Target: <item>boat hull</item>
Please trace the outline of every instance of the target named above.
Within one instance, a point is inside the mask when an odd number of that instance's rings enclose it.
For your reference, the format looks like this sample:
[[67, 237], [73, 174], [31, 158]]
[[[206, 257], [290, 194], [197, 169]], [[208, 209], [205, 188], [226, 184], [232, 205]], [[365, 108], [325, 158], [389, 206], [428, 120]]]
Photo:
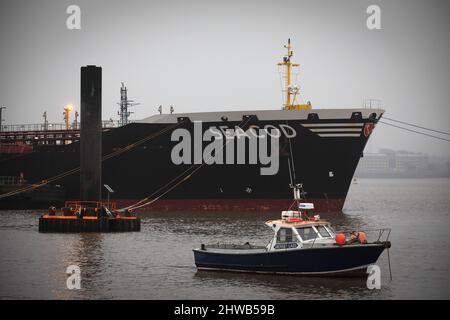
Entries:
[[[102, 164], [102, 181], [115, 189], [110, 196], [111, 201], [133, 204], [144, 198], [162, 196], [146, 208], [157, 211], [173, 210], [194, 211], [215, 210], [219, 211], [248, 210], [278, 210], [290, 205], [292, 191], [288, 183], [294, 175], [295, 181], [302, 183], [307, 193], [307, 199], [316, 202], [319, 212], [341, 212], [355, 170], [371, 132], [368, 128], [372, 128], [382, 114], [383, 110], [356, 109], [324, 110], [274, 111], [222, 112], [196, 114], [160, 115], [161, 118], [130, 124], [102, 132], [102, 148], [105, 159]], [[194, 163], [193, 151], [189, 163], [175, 164], [171, 153], [179, 142], [171, 140], [175, 130], [185, 130], [192, 137], [192, 146], [196, 140], [194, 124], [201, 120], [203, 133], [210, 128], [231, 128], [242, 127], [243, 131], [253, 128], [277, 127], [295, 133], [295, 137], [287, 139], [287, 134], [281, 133], [278, 152], [271, 160], [279, 164], [270, 164], [279, 169], [272, 174], [264, 175], [261, 170], [270, 166], [250, 161], [250, 148], [247, 140], [243, 153], [243, 163], [237, 163], [238, 146], [236, 141], [231, 163], [199, 165]], [[6, 158], [0, 153], [0, 176], [22, 176], [30, 183], [37, 183], [67, 172], [73, 173], [53, 182], [66, 190], [64, 200], [79, 200], [80, 188], [79, 171], [73, 170], [79, 167], [79, 141], [70, 144], [54, 145], [39, 145], [29, 153]], [[11, 203], [35, 205], [12, 196]], [[209, 145], [209, 141], [200, 141], [203, 150]], [[103, 199], [107, 198], [107, 191], [103, 189]], [[109, 157], [122, 149], [126, 151]], [[229, 151], [223, 145], [225, 156]], [[294, 164], [290, 171], [290, 163]]]
[[250, 253], [234, 253], [212, 252], [205, 250], [194, 249], [194, 254], [195, 264], [199, 270], [215, 270], [244, 272], [267, 273], [321, 276], [363, 276], [367, 267], [375, 263], [386, 247], [385, 243], [378, 244], [353, 245], [318, 248], [309, 248], [268, 252]]

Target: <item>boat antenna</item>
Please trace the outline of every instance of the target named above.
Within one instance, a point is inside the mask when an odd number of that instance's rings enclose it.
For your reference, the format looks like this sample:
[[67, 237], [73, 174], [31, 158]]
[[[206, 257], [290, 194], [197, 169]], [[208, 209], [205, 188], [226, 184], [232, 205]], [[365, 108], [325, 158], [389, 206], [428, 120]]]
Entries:
[[[288, 137], [289, 148], [290, 160], [292, 164], [292, 176], [295, 183], [296, 183], [295, 163], [294, 161], [292, 145], [291, 141], [291, 137]], [[288, 124], [287, 121], [286, 124]], [[289, 158], [288, 159], [289, 161]], [[292, 182], [291, 183], [292, 185]]]
[[290, 182], [290, 186], [293, 186], [294, 182], [293, 184], [293, 179], [291, 167], [290, 158], [287, 159], [289, 171]]
[[293, 189], [294, 199], [297, 204], [297, 209], [298, 207], [299, 209], [301, 200], [303, 200], [306, 194], [303, 189], [303, 184], [299, 183], [294, 183], [296, 184], [292, 184], [289, 186]]

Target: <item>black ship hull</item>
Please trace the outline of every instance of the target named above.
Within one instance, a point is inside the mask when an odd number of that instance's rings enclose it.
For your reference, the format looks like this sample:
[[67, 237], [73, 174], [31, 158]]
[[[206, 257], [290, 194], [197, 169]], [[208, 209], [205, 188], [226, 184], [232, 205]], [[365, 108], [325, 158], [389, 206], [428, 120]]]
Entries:
[[[307, 199], [315, 202], [318, 211], [341, 211], [355, 170], [374, 125], [382, 115], [383, 110], [356, 109], [324, 110], [233, 112], [153, 116], [143, 121], [104, 131], [102, 136], [104, 159], [103, 163], [102, 182], [115, 190], [110, 196], [112, 201], [117, 201], [118, 207], [132, 204], [146, 197], [150, 199], [161, 197], [157, 201], [141, 209], [158, 210], [277, 210], [290, 205], [292, 196], [289, 184], [292, 180], [303, 183]], [[291, 128], [295, 131], [295, 137], [289, 138], [281, 131], [278, 156], [278, 169], [276, 173], [267, 175], [261, 174], [261, 168], [268, 165], [249, 162], [249, 152], [247, 147], [244, 164], [211, 164], [196, 163], [174, 164], [172, 152], [178, 141], [172, 141], [171, 137], [174, 130], [185, 129], [195, 136], [194, 121], [202, 121], [202, 132], [209, 128], [234, 128], [239, 125], [244, 131], [250, 128]], [[30, 183], [40, 182], [79, 166], [79, 142], [63, 145], [37, 145], [31, 153], [0, 159], [0, 176], [22, 176]], [[65, 190], [65, 200], [79, 199], [79, 171], [51, 183], [60, 186]], [[7, 199], [0, 199], [0, 205], [14, 205], [15, 198], [24, 206], [23, 200], [17, 195]], [[202, 142], [204, 149], [210, 142]], [[102, 197], [107, 198], [105, 189]]]

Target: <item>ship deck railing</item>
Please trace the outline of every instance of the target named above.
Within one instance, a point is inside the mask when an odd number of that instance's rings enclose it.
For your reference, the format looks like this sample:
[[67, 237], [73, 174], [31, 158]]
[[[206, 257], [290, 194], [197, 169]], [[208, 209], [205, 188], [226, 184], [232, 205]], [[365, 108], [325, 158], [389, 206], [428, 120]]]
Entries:
[[27, 181], [21, 177], [19, 176], [0, 176], [0, 185], [22, 185], [26, 184]]
[[[31, 124], [24, 124], [2, 125], [1, 128], [0, 133], [23, 132], [34, 132], [61, 131], [65, 131], [70, 130], [75, 131], [79, 131], [81, 126], [81, 122], [76, 122], [78, 123], [73, 123], [67, 128], [65, 123], [51, 123], [43, 124], [45, 123]], [[113, 128], [121, 126], [118, 121], [106, 120], [102, 120], [102, 128]]]
[[[69, 144], [74, 141], [78, 141], [80, 138], [80, 123], [72, 124], [68, 129], [65, 124], [59, 123], [53, 123], [51, 124], [39, 124], [7, 125], [1, 126], [0, 137], [0, 143], [4, 145], [18, 144], [33, 145], [54, 145]], [[102, 121], [102, 127], [104, 131], [114, 128], [120, 127], [120, 124], [116, 121]]]

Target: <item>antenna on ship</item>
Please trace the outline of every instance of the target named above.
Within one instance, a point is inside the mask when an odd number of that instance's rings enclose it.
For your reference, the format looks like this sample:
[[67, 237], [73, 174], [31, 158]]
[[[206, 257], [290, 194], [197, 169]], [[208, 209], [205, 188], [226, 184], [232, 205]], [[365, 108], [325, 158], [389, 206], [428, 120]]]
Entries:
[[78, 119], [79, 115], [78, 111], [75, 111], [75, 115], [74, 113], [75, 119], [73, 125], [75, 130], [79, 129], [78, 123]]
[[0, 131], [2, 131], [2, 123], [4, 120], [2, 117], [2, 111], [3, 109], [7, 109], [7, 107], [5, 106], [0, 106]]
[[47, 116], [47, 112], [45, 111], [42, 116], [44, 120], [44, 131], [48, 131], [48, 123]]
[[283, 58], [283, 62], [279, 62], [278, 65], [284, 67], [284, 71], [281, 77], [285, 78], [285, 82], [283, 92], [285, 92], [285, 97], [284, 110], [292, 110], [311, 109], [311, 103], [309, 102], [305, 104], [297, 104], [296, 99], [299, 94], [299, 86], [296, 84], [292, 85], [292, 67], [299, 67], [299, 64], [293, 63], [291, 61], [291, 57], [293, 56], [293, 52], [291, 48], [291, 43], [289, 38], [288, 43], [284, 46], [287, 50], [287, 54]]
[[120, 89], [121, 96], [121, 100], [120, 103], [117, 103], [120, 107], [118, 114], [119, 116], [119, 126], [121, 126], [125, 125], [129, 123], [129, 117], [133, 112], [129, 111], [129, 108], [141, 104], [139, 103], [135, 103], [134, 100], [128, 100], [127, 95], [127, 86], [126, 88], [124, 84], [122, 81], [122, 85]]

